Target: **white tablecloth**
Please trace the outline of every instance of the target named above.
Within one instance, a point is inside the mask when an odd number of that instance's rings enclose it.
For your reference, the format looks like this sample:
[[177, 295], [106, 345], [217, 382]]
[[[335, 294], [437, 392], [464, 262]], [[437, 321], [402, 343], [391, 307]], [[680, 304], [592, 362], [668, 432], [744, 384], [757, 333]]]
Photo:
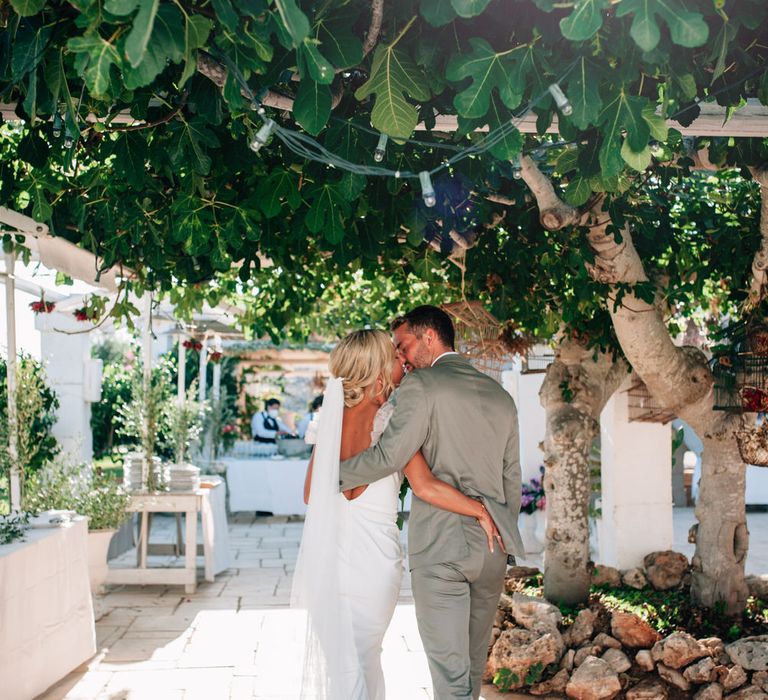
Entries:
[[95, 626], [88, 574], [87, 520], [80, 518], [66, 527], [27, 531], [24, 541], [0, 546], [0, 696], [5, 700], [31, 700], [95, 654]]
[[[212, 540], [214, 544], [213, 551], [213, 574], [215, 575], [229, 568], [231, 564], [231, 559], [226, 508], [226, 487], [222, 479], [215, 477], [205, 476], [206, 481], [218, 481], [217, 486], [209, 490], [210, 494], [207, 503], [211, 510], [211, 518], [208, 522], [213, 524]], [[204, 508], [207, 507], [204, 501]]]
[[248, 459], [226, 458], [221, 460], [227, 467], [226, 475], [229, 494], [229, 503], [231, 512], [244, 511], [266, 511], [282, 515], [305, 514], [306, 508], [303, 499], [303, 488], [308, 460], [278, 459]]

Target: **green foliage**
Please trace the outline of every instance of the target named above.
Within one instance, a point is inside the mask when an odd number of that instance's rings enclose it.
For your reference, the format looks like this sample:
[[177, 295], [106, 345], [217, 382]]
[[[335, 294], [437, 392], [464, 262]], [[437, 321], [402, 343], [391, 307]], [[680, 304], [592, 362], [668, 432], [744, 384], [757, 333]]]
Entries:
[[510, 690], [514, 687], [517, 687], [520, 682], [519, 676], [510, 670], [502, 667], [493, 677], [493, 682], [496, 687], [505, 692]]
[[23, 514], [5, 515], [0, 515], [0, 545], [9, 544], [17, 540], [23, 539], [25, 530], [25, 526], [28, 522], [28, 514], [22, 513]]
[[214, 460], [220, 456], [233, 445], [237, 433], [230, 430], [229, 426], [236, 425], [237, 419], [237, 412], [234, 401], [235, 397], [230, 395], [224, 386], [218, 399], [211, 399], [210, 406], [205, 418], [204, 429], [211, 447], [211, 455]]
[[[56, 410], [59, 405], [57, 396], [46, 384], [44, 370], [40, 363], [29, 356], [21, 356], [18, 360], [16, 367], [17, 452], [21, 473], [22, 484], [27, 475], [39, 469], [58, 454], [60, 448], [55, 438], [51, 433], [51, 429], [56, 419]], [[7, 500], [8, 494], [3, 492], [2, 484], [7, 484], [10, 472], [9, 441], [9, 431], [7, 407], [7, 365], [4, 359], [0, 357], [0, 496]]]
[[[256, 335], [285, 338], [331, 281], [354, 271], [449, 286], [451, 295], [461, 286], [460, 274], [447, 259], [452, 232], [478, 238], [468, 257], [465, 291], [485, 301], [496, 315], [549, 338], [563, 323], [601, 348], [617, 349], [602, 303], [607, 291], [583, 270], [592, 257], [580, 231], [544, 232], [507, 160], [520, 151], [548, 147], [536, 156], [566, 201], [581, 207], [604, 193], [612, 214], [638, 228], [638, 248], [651, 269], [669, 280], [676, 313], [698, 314], [702, 298], [738, 304], [748, 266], [735, 270], [754, 249], [750, 218], [733, 219], [735, 201], [709, 211], [692, 197], [730, 199], [742, 185], [704, 187], [691, 176], [680, 134], [665, 123], [689, 124], [698, 114], [697, 99], [735, 108], [746, 98], [766, 99], [766, 48], [761, 34], [768, 8], [758, 0], [730, 3], [726, 14], [715, 2], [686, 7], [681, 0], [578, 0], [567, 7], [549, 0], [432, 0], [387, 6], [375, 49], [362, 56], [372, 12], [368, 0], [321, 4], [300, 0], [180, 4], [171, 0], [110, 0], [106, 3], [12, 0], [0, 64], [0, 90], [16, 107], [22, 121], [0, 126], [0, 203], [45, 220], [53, 232], [99, 254], [105, 266], [122, 263], [136, 272], [124, 292], [153, 288], [172, 299], [186, 318], [205, 303], [246, 297], [244, 324]], [[450, 176], [467, 180], [472, 223], [462, 228], [457, 206], [424, 208], [416, 182], [349, 174], [296, 156], [276, 137], [256, 155], [244, 145], [260, 122], [241, 94], [233, 66], [258, 96], [280, 94], [295, 101], [293, 117], [267, 109], [281, 124], [316, 134], [323, 147], [356, 164], [370, 164], [378, 134], [368, 133], [369, 125], [392, 136], [383, 165], [406, 172], [434, 169], [453, 151], [481, 141], [476, 129], [507, 124], [523, 106], [534, 103], [539, 135], [524, 138], [512, 128], [486, 151], [453, 163]], [[766, 160], [765, 144], [755, 140], [699, 140], [718, 164], [743, 168]], [[433, 128], [442, 115], [458, 117], [459, 131], [419, 131], [418, 144], [406, 142], [419, 122]], [[570, 116], [558, 111], [545, 89], [559, 80], [574, 107]], [[229, 72], [221, 90], [209, 79], [212, 58]], [[119, 298], [112, 314], [129, 318], [134, 311], [127, 292]], [[51, 126], [59, 114], [74, 143], [67, 148]], [[574, 149], [550, 147], [559, 138], [574, 144]], [[660, 142], [662, 157], [651, 156], [651, 141]], [[556, 113], [558, 133], [546, 136]], [[716, 291], [722, 279], [728, 287], [726, 295]], [[720, 257], [731, 246], [738, 254]]]
[[73, 510], [88, 517], [88, 530], [116, 529], [125, 519], [130, 497], [122, 488], [114, 478], [94, 471], [86, 465], [66, 462], [62, 460], [55, 460], [30, 477], [25, 493], [24, 508], [29, 511], [36, 512], [52, 509]]
[[[171, 392], [170, 374], [167, 365], [160, 366], [159, 371], [151, 373], [150, 378], [145, 378], [143, 368], [137, 363], [132, 370], [131, 382], [130, 401], [120, 404], [117, 411], [119, 424], [118, 433], [122, 436], [131, 440], [139, 446], [147, 464], [151, 464], [153, 456], [157, 454], [156, 447], [162, 444], [161, 435], [172, 433], [168, 414]], [[154, 484], [147, 482], [148, 491], [154, 490]], [[148, 479], [152, 478], [154, 471], [150, 469]]]
[[197, 385], [194, 381], [181, 403], [176, 396], [167, 396], [168, 405], [165, 409], [168, 422], [168, 439], [170, 444], [165, 446], [171, 450], [174, 463], [180, 465], [186, 461], [191, 447], [198, 442], [203, 430], [203, 423], [208, 407], [196, 401]]

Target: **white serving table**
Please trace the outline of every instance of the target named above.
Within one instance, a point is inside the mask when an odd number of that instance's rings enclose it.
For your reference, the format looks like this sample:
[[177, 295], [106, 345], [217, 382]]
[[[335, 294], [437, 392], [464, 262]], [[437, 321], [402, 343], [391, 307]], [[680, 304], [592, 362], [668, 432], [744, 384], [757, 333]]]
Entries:
[[308, 463], [307, 459], [247, 458], [227, 457], [219, 461], [227, 466], [226, 473], [230, 511], [263, 511], [283, 515], [304, 515], [306, 508], [303, 499], [304, 480]]
[[93, 656], [96, 652], [94, 618], [88, 572], [87, 519], [78, 517], [71, 523], [63, 527], [27, 530], [24, 540], [0, 546], [0, 695], [5, 700], [28, 700], [35, 697]]
[[[196, 589], [196, 556], [201, 553], [204, 557], [204, 575], [206, 581], [213, 582], [215, 574], [230, 567], [229, 541], [225, 502], [225, 486], [221, 479], [215, 479], [218, 483], [212, 488], [202, 488], [193, 492], [134, 493], [127, 511], [141, 514], [136, 568], [109, 568], [106, 584], [184, 584], [186, 593], [194, 593]], [[177, 547], [185, 556], [185, 567], [168, 567], [148, 568], [147, 557], [150, 553], [173, 553], [174, 545], [154, 545], [149, 543], [150, 513], [176, 513], [185, 515], [185, 531], [184, 544]], [[197, 545], [197, 514], [201, 515], [203, 538], [202, 548]]]

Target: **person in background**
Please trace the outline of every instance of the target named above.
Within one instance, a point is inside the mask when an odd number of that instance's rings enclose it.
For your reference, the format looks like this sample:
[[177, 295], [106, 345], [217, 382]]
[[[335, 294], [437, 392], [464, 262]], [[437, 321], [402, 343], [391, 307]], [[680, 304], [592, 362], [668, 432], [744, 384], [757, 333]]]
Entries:
[[252, 436], [255, 441], [261, 443], [270, 443], [275, 444], [278, 436], [288, 435], [292, 435], [293, 431], [279, 418], [280, 401], [272, 397], [265, 402], [265, 410], [256, 414], [252, 417], [251, 426]]
[[316, 419], [323, 402], [323, 395], [316, 396], [310, 404], [309, 412], [302, 417], [297, 424], [296, 432], [299, 437], [303, 439], [311, 422]]

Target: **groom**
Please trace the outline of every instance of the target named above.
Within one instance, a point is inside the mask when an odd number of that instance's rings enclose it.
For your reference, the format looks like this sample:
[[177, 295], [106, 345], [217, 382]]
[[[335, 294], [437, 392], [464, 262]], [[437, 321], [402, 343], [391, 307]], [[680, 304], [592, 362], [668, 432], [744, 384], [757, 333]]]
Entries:
[[[371, 483], [403, 468], [420, 448], [435, 476], [484, 503], [496, 523], [508, 554], [524, 553], [517, 527], [521, 490], [517, 413], [513, 399], [497, 382], [473, 368], [467, 360], [454, 351], [454, 329], [449, 315], [435, 306], [419, 306], [393, 323], [394, 340], [399, 354], [413, 370], [400, 385], [391, 421], [376, 446], [340, 464], [341, 489]], [[418, 626], [429, 662], [436, 700], [478, 700], [492, 625], [503, 585], [507, 556], [499, 547], [491, 554], [483, 531], [473, 518], [438, 509], [414, 496], [409, 528], [409, 559]]]

